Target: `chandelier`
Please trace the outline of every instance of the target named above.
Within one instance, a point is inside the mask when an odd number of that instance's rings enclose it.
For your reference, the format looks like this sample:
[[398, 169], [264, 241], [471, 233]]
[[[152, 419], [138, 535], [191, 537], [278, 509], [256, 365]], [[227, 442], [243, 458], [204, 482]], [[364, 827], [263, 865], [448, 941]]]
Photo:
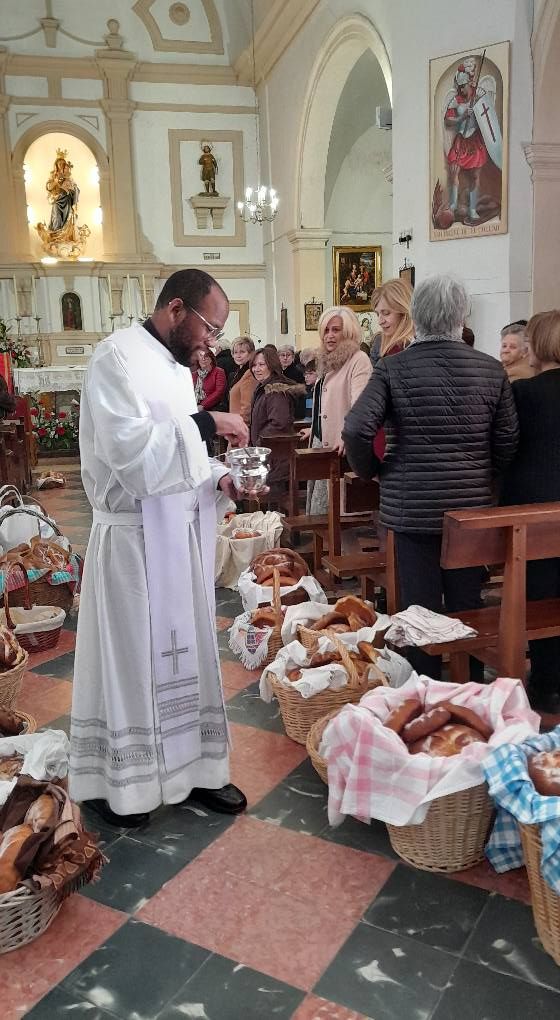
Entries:
[[245, 200], [237, 203], [238, 212], [243, 222], [263, 225], [264, 221], [271, 222], [276, 216], [279, 200], [274, 188], [260, 183], [259, 115], [256, 82], [255, 42], [254, 5], [254, 0], [251, 0], [252, 66], [252, 80], [255, 99], [255, 142], [257, 170], [259, 181], [256, 187], [247, 187], [245, 191]]

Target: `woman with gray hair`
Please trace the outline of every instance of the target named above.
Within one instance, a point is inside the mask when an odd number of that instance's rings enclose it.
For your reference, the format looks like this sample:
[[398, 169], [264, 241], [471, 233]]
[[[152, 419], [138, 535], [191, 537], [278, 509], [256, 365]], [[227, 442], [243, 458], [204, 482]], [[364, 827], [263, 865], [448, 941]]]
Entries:
[[[441, 570], [440, 563], [443, 516], [446, 510], [493, 505], [494, 477], [503, 471], [514, 456], [518, 440], [518, 422], [510, 386], [500, 362], [460, 341], [469, 303], [463, 283], [449, 276], [435, 276], [424, 281], [415, 288], [411, 309], [415, 328], [414, 339], [404, 351], [380, 362], [360, 398], [346, 417], [342, 435], [351, 467], [363, 478], [380, 477], [380, 523], [395, 532], [401, 609], [416, 603], [437, 612], [480, 608], [482, 569]], [[408, 651], [413, 668], [440, 679], [441, 661], [417, 649]], [[373, 452], [373, 437], [383, 424], [386, 432], [386, 450], [382, 465]], [[482, 679], [482, 664], [471, 659], [471, 678]]]
[[529, 343], [526, 331], [526, 326], [520, 323], [512, 323], [501, 329], [500, 354], [500, 359], [511, 384], [520, 379], [532, 378], [535, 374], [535, 370], [530, 363], [529, 356]]

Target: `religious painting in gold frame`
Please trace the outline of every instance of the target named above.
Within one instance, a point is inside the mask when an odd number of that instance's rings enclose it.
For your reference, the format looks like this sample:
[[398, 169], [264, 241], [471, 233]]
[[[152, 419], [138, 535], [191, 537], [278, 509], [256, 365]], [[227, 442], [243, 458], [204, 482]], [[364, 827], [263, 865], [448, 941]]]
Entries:
[[429, 186], [430, 216], [430, 240], [435, 241], [501, 234], [508, 232], [508, 201], [509, 41], [469, 50], [430, 60], [430, 169]]
[[354, 310], [359, 311], [370, 307], [371, 299], [374, 289], [381, 285], [381, 273], [382, 251], [381, 246], [338, 246], [333, 248], [333, 292], [335, 305], [345, 305]]

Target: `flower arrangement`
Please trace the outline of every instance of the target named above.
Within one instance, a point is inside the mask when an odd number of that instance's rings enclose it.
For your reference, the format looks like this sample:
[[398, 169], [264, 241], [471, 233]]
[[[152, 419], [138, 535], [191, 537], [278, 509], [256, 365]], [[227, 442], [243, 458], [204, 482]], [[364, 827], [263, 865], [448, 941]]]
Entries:
[[52, 451], [61, 450], [69, 450], [77, 446], [79, 429], [79, 417], [77, 412], [73, 409], [69, 412], [60, 411], [54, 412], [47, 410], [42, 404], [38, 403], [30, 409], [33, 422], [33, 433], [40, 449]]
[[8, 336], [8, 328], [4, 320], [0, 318], [0, 353], [10, 354], [12, 360], [13, 366], [19, 368], [32, 367], [32, 359], [31, 352], [25, 343], [20, 339], [14, 339]]

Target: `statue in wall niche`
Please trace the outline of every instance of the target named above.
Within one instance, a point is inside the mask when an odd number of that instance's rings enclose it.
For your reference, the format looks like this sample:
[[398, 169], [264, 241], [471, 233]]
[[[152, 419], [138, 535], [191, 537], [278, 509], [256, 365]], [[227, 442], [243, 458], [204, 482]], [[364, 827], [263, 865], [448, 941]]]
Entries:
[[54, 165], [46, 185], [48, 200], [52, 207], [49, 226], [43, 222], [36, 224], [36, 229], [41, 239], [43, 250], [48, 254], [57, 258], [76, 259], [84, 252], [87, 240], [91, 232], [87, 225], [77, 226], [80, 189], [72, 177], [73, 164], [67, 158], [68, 150], [57, 149]]
[[199, 193], [202, 195], [220, 195], [216, 189], [216, 176], [218, 172], [218, 165], [212, 151], [212, 146], [207, 142], [201, 143], [202, 154], [198, 161], [201, 168], [201, 179], [204, 185], [205, 191]]

